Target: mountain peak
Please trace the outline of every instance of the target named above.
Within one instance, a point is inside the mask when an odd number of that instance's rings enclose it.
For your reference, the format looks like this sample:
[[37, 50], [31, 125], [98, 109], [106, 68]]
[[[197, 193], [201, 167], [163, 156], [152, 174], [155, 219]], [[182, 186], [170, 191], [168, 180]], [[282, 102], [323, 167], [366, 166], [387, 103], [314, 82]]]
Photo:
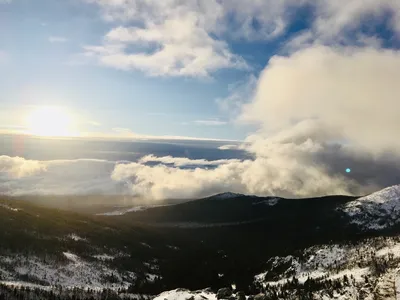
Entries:
[[400, 222], [400, 185], [395, 185], [357, 199], [346, 204], [343, 211], [353, 218], [352, 223], [360, 226], [365, 229], [382, 229]]
[[237, 193], [229, 192], [224, 192], [226, 193], [221, 193], [210, 197], [210, 198], [215, 199], [222, 199], [220, 200], [235, 198], [240, 197], [245, 195]]

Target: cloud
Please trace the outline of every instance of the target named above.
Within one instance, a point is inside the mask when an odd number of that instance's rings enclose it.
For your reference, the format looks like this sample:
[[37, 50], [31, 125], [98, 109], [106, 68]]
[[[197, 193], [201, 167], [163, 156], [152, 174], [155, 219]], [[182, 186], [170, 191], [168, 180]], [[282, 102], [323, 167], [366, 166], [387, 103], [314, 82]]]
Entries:
[[232, 84], [228, 87], [229, 95], [223, 98], [217, 98], [216, 101], [217, 104], [222, 111], [228, 114], [233, 120], [237, 120], [237, 119], [241, 112], [242, 108], [244, 104], [249, 102], [253, 99], [254, 95], [257, 85], [257, 77], [253, 74], [251, 74], [243, 80], [238, 81]]
[[[85, 47], [86, 55], [96, 58], [101, 64], [127, 70], [136, 69], [154, 76], [163, 76], [167, 75], [178, 76], [206, 77], [219, 69], [228, 68], [249, 69], [244, 59], [232, 52], [228, 43], [232, 41], [253, 41], [257, 40], [270, 41], [286, 34], [293, 24], [298, 21], [300, 14], [309, 27], [291, 36], [291, 41], [284, 47], [291, 52], [316, 44], [329, 45], [337, 44], [379, 46], [382, 42], [379, 37], [378, 27], [385, 26], [400, 36], [400, 5], [398, 0], [367, 1], [361, 0], [341, 0], [335, 1], [315, 0], [267, 0], [263, 1], [251, 0], [244, 3], [240, 0], [223, 1], [213, 0], [194, 0], [182, 1], [178, 0], [158, 1], [132, 0], [123, 1], [85, 0], [100, 7], [103, 17], [115, 27], [106, 34], [103, 45]], [[303, 18], [303, 11], [308, 11], [309, 15]]]
[[400, 127], [400, 120], [397, 113], [400, 109], [400, 102], [398, 101], [400, 73], [400, 52], [391, 50], [379, 50], [372, 48], [332, 48], [316, 46], [295, 53], [288, 57], [274, 56], [261, 74], [254, 100], [249, 104], [245, 105], [242, 116], [243, 120], [256, 122], [261, 125], [263, 129], [270, 131], [286, 128], [297, 121], [317, 119], [321, 121], [321, 125], [338, 138], [345, 139], [352, 143], [372, 150], [399, 149], [400, 142], [393, 138]]
[[314, 17], [309, 28], [299, 34], [294, 36], [291, 41], [287, 44], [286, 48], [291, 51], [296, 50], [314, 45], [340, 45], [366, 46], [379, 48], [384, 41], [380, 38], [382, 33], [382, 29], [393, 32], [393, 40], [398, 40], [400, 36], [400, 3], [395, 0], [372, 1], [354, 0], [324, 1], [322, 0], [313, 2]]
[[[113, 132], [86, 132], [80, 131], [80, 137], [84, 139], [93, 139], [116, 140], [132, 139], [143, 140], [149, 140], [172, 141], [202, 141], [225, 142], [240, 142], [239, 140], [210, 138], [204, 137], [183, 136], [173, 135], [152, 135], [138, 134], [132, 131], [128, 128], [121, 128], [117, 127], [112, 129]], [[186, 124], [181, 124], [182, 125], [188, 125]]]
[[[116, 166], [111, 178], [131, 183], [133, 192], [154, 199], [177, 198], [187, 199], [210, 195], [214, 193], [229, 191], [248, 194], [296, 197], [317, 196], [331, 194], [346, 194], [361, 195], [400, 182], [400, 142], [395, 139], [400, 123], [397, 113], [400, 109], [397, 96], [400, 92], [398, 84], [400, 77], [400, 55], [397, 51], [366, 48], [312, 46], [286, 56], [276, 56], [271, 59], [257, 81], [254, 97], [244, 104], [241, 116], [242, 120], [258, 124], [259, 130], [248, 137], [241, 147], [253, 155], [254, 159], [228, 162], [211, 169], [198, 168], [192, 169], [183, 169], [176, 166], [160, 165], [152, 166], [135, 163]], [[350, 175], [345, 172], [346, 168], [352, 168]]]
[[342, 0], [337, 1], [318, 1], [317, 6], [317, 10], [318, 14], [314, 24], [314, 30], [322, 35], [337, 35], [345, 29], [354, 29], [361, 25], [361, 23], [367, 21], [371, 22], [385, 18], [390, 18], [391, 26], [394, 30], [400, 32], [400, 3], [395, 0], [385, 0], [379, 1], [367, 0], [369, 1], [353, 0], [348, 1]]
[[[109, 21], [127, 23], [131, 21], [136, 21], [143, 24], [149, 20], [155, 24], [160, 24], [167, 20], [179, 19], [181, 17], [192, 16], [196, 21], [199, 27], [203, 28], [208, 32], [230, 34], [238, 38], [248, 38], [252, 39], [263, 38], [269, 38], [277, 36], [283, 32], [288, 24], [291, 16], [287, 12], [287, 8], [295, 8], [303, 5], [305, 1], [286, 0], [280, 1], [267, 0], [263, 1], [254, 0], [248, 1], [244, 6], [242, 1], [238, 0], [225, 1], [211, 0], [203, 0], [199, 1], [193, 0], [184, 1], [174, 0], [162, 1], [130, 0], [126, 1], [86, 0], [89, 2], [98, 4], [102, 8], [104, 18]], [[253, 25], [254, 21], [258, 25], [257, 31]], [[234, 32], [230, 32], [230, 27], [234, 27]]]
[[59, 36], [50, 36], [48, 39], [49, 42], [52, 43], [65, 43], [69, 40], [67, 38]]
[[20, 157], [11, 157], [2, 155], [0, 158], [0, 176], [3, 177], [5, 176], [9, 178], [20, 178], [32, 176], [42, 172], [46, 170], [45, 165], [39, 161], [30, 160], [26, 160]]
[[[86, 47], [86, 55], [97, 58], [101, 64], [125, 70], [140, 70], [152, 76], [174, 76], [207, 77], [213, 72], [219, 69], [228, 68], [246, 69], [247, 65], [242, 58], [231, 53], [226, 42], [211, 38], [204, 29], [197, 27], [196, 20], [188, 15], [187, 19], [167, 20], [162, 24], [149, 24], [146, 28], [128, 27], [119, 27], [112, 30], [106, 35], [106, 41], [104, 45], [99, 47]], [[131, 51], [127, 49], [130, 44], [141, 45], [148, 50]]]
[[85, 55], [96, 59], [101, 64], [124, 70], [140, 70], [152, 76], [167, 76], [208, 77], [217, 70], [230, 68], [248, 70], [249, 68], [245, 60], [231, 51], [226, 39], [271, 39], [280, 35], [286, 30], [290, 17], [286, 10], [292, 8], [300, 6], [302, 2], [292, 0], [276, 1], [271, 0], [263, 1], [253, 0], [243, 5], [243, 1], [219, 1], [215, 0], [199, 1], [195, 0], [183, 1], [176, 0], [160, 1], [131, 0], [122, 1], [85, 0], [96, 4], [101, 8], [104, 19], [115, 24], [120, 24], [106, 34], [103, 45], [85, 47]]
[[135, 194], [144, 196], [144, 197], [156, 200], [168, 199], [192, 199], [195, 197], [216, 193], [223, 189], [230, 190], [233, 186], [236, 190], [240, 190], [242, 186], [237, 178], [230, 176], [237, 172], [234, 170], [244, 164], [224, 165], [212, 170], [206, 170], [198, 167], [194, 170], [190, 170], [158, 165], [152, 167], [136, 163], [116, 166], [112, 176], [115, 181], [128, 182], [132, 185], [132, 190]]
[[220, 150], [234, 150], [239, 149], [240, 146], [239, 145], [230, 144], [226, 145], [223, 145], [217, 148]]
[[[155, 200], [168, 199], [190, 199], [207, 196], [218, 193], [228, 191], [241, 193], [262, 195], [301, 196], [312, 194], [316, 195], [335, 192], [348, 193], [348, 187], [352, 184], [344, 176], [333, 178], [325, 174], [323, 168], [311, 167], [307, 169], [299, 163], [293, 161], [287, 162], [283, 156], [280, 160], [270, 160], [266, 158], [260, 158], [238, 162], [232, 162], [220, 165], [212, 169], [197, 168], [193, 169], [184, 169], [162, 165], [151, 166], [135, 163], [117, 165], [112, 175], [114, 180], [131, 184], [133, 193]], [[291, 175], [290, 171], [296, 172]], [[284, 168], [285, 166], [291, 169]]]
[[22, 195], [63, 195], [102, 194], [131, 194], [130, 188], [120, 183], [113, 181], [110, 177], [117, 162], [89, 159], [67, 160], [37, 161], [16, 157], [0, 156], [0, 193], [17, 196]]
[[173, 165], [177, 167], [188, 166], [216, 166], [226, 164], [240, 162], [236, 159], [223, 159], [217, 160], [195, 159], [191, 159], [184, 157], [173, 157], [171, 156], [157, 157], [153, 155], [148, 155], [143, 157], [139, 161], [139, 163], [144, 164], [151, 162], [156, 162], [164, 164], [169, 164]]
[[[309, 137], [309, 132], [313, 130], [318, 131], [318, 123], [299, 125], [285, 133], [271, 138], [257, 139], [257, 143], [252, 143], [248, 151], [255, 151], [255, 158], [242, 161], [235, 160], [211, 161], [215, 168], [205, 169], [207, 161], [192, 160], [185, 158], [162, 157], [158, 158], [153, 156], [145, 158], [137, 163], [121, 164], [116, 165], [111, 179], [131, 186], [132, 193], [152, 200], [173, 199], [191, 199], [208, 196], [218, 193], [229, 191], [247, 194], [254, 194], [263, 196], [274, 195], [289, 197], [297, 197], [320, 196], [330, 194], [363, 195], [379, 189], [387, 185], [394, 184], [400, 180], [400, 169], [399, 156], [383, 154], [377, 155], [353, 147], [323, 142], [318, 133], [313, 136], [314, 140]], [[353, 170], [351, 174], [346, 174], [345, 169], [349, 167]], [[159, 162], [163, 164], [147, 165], [146, 162]], [[189, 165], [197, 165], [197, 168], [181, 168]], [[300, 128], [304, 126], [309, 129]]]
[[226, 123], [228, 122], [219, 120], [215, 119], [217, 120], [195, 120], [194, 123], [198, 125], [211, 126], [222, 126], [228, 124]]

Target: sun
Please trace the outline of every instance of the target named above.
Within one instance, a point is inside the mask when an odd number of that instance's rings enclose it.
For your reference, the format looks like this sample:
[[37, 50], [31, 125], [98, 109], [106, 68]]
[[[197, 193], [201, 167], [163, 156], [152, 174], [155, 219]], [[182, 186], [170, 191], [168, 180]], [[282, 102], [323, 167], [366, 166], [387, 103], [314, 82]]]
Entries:
[[61, 108], [55, 107], [39, 107], [30, 114], [27, 121], [28, 125], [28, 130], [30, 134], [34, 135], [51, 137], [54, 136], [73, 136], [77, 134], [73, 129], [73, 119], [71, 115], [66, 111]]

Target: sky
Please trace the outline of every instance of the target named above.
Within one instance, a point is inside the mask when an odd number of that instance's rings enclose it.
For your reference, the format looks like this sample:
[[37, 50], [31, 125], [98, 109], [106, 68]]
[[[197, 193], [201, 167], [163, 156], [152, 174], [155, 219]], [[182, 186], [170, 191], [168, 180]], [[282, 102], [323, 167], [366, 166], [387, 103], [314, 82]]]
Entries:
[[76, 132], [119, 135], [123, 132], [151, 136], [186, 136], [202, 138], [242, 140], [257, 128], [251, 123], [238, 119], [242, 104], [251, 100], [251, 94], [262, 71], [274, 57], [290, 55], [313, 45], [395, 48], [399, 45], [399, 5], [397, 1], [293, 1], [250, 1], [245, 5], [240, 1], [194, 0], [185, 1], [105, 0], [69, 0], [63, 1], [41, 0], [1, 0], [0, 5], [0, 52], [1, 128], [5, 131], [29, 127], [26, 121], [32, 111], [43, 106], [58, 106], [72, 115]]
[[[0, 0], [0, 128], [2, 132], [26, 132], [30, 134], [118, 138], [215, 139], [227, 142], [220, 150], [237, 147], [253, 156], [253, 160], [217, 162], [214, 169], [181, 170], [181, 158], [154, 157], [162, 166], [148, 166], [143, 161], [115, 166], [111, 176], [113, 181], [125, 181], [135, 176], [134, 190], [153, 198], [198, 196], [226, 190], [263, 195], [305, 196], [332, 193], [355, 194], [366, 193], [399, 181], [400, 141], [397, 137], [400, 126], [400, 2], [396, 0], [248, 0], [79, 0]], [[10, 174], [21, 174], [13, 166], [30, 165], [5, 158]], [[241, 141], [240, 146], [229, 142]], [[41, 172], [46, 168], [34, 168]]]

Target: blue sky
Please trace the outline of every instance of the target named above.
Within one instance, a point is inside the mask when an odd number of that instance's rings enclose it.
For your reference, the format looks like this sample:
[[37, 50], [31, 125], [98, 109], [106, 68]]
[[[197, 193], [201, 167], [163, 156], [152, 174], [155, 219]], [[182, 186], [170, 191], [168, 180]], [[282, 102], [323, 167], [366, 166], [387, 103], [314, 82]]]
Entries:
[[[229, 116], [220, 111], [215, 99], [227, 96], [227, 85], [245, 77], [246, 71], [222, 72], [209, 79], [200, 78], [150, 77], [137, 70], [123, 71], [104, 67], [88, 62], [75, 62], [82, 51], [82, 46], [100, 42], [106, 32], [111, 29], [112, 25], [105, 23], [95, 6], [75, 1], [55, 1], [41, 0], [32, 2], [23, 0], [1, 5], [0, 13], [1, 40], [0, 47], [7, 55], [0, 72], [1, 105], [3, 110], [18, 111], [25, 105], [56, 105], [64, 106], [84, 118], [98, 122], [102, 125], [90, 129], [90, 124], [81, 124], [82, 130], [109, 132], [115, 127], [129, 128], [136, 133], [150, 135], [172, 135], [230, 139], [243, 139], [247, 129], [231, 124], [222, 124], [229, 121]], [[219, 120], [222, 125], [206, 126], [196, 121]], [[19, 122], [9, 123], [4, 120], [0, 126], [24, 126]]]
[[[246, 7], [239, 1], [188, 1], [176, 11], [176, 1], [110, 0], [67, 0], [63, 1], [43, 0], [2, 0], [0, 4], [0, 49], [1, 57], [0, 80], [0, 128], [5, 129], [24, 128], [26, 116], [37, 107], [50, 106], [62, 106], [72, 115], [79, 131], [114, 135], [114, 128], [125, 128], [135, 134], [153, 136], [185, 136], [205, 138], [242, 140], [257, 127], [236, 120], [240, 112], [240, 104], [250, 101], [250, 94], [241, 94], [234, 86], [250, 85], [249, 78], [255, 82], [273, 55], [287, 55], [311, 43], [355, 45], [376, 42], [382, 47], [397, 48], [396, 24], [388, 23], [383, 13], [396, 19], [398, 6], [394, 1], [383, 1], [387, 6], [378, 7], [371, 4], [369, 11], [355, 0], [353, 7], [345, 8], [346, 4], [324, 7], [312, 1], [306, 1], [301, 5], [289, 0], [277, 4], [273, 1], [250, 1]], [[239, 108], [221, 107], [221, 100], [228, 98], [236, 94]], [[352, 16], [360, 17], [360, 23], [353, 24]], [[330, 24], [337, 17], [343, 24]], [[321, 14], [325, 19], [318, 23]]]

